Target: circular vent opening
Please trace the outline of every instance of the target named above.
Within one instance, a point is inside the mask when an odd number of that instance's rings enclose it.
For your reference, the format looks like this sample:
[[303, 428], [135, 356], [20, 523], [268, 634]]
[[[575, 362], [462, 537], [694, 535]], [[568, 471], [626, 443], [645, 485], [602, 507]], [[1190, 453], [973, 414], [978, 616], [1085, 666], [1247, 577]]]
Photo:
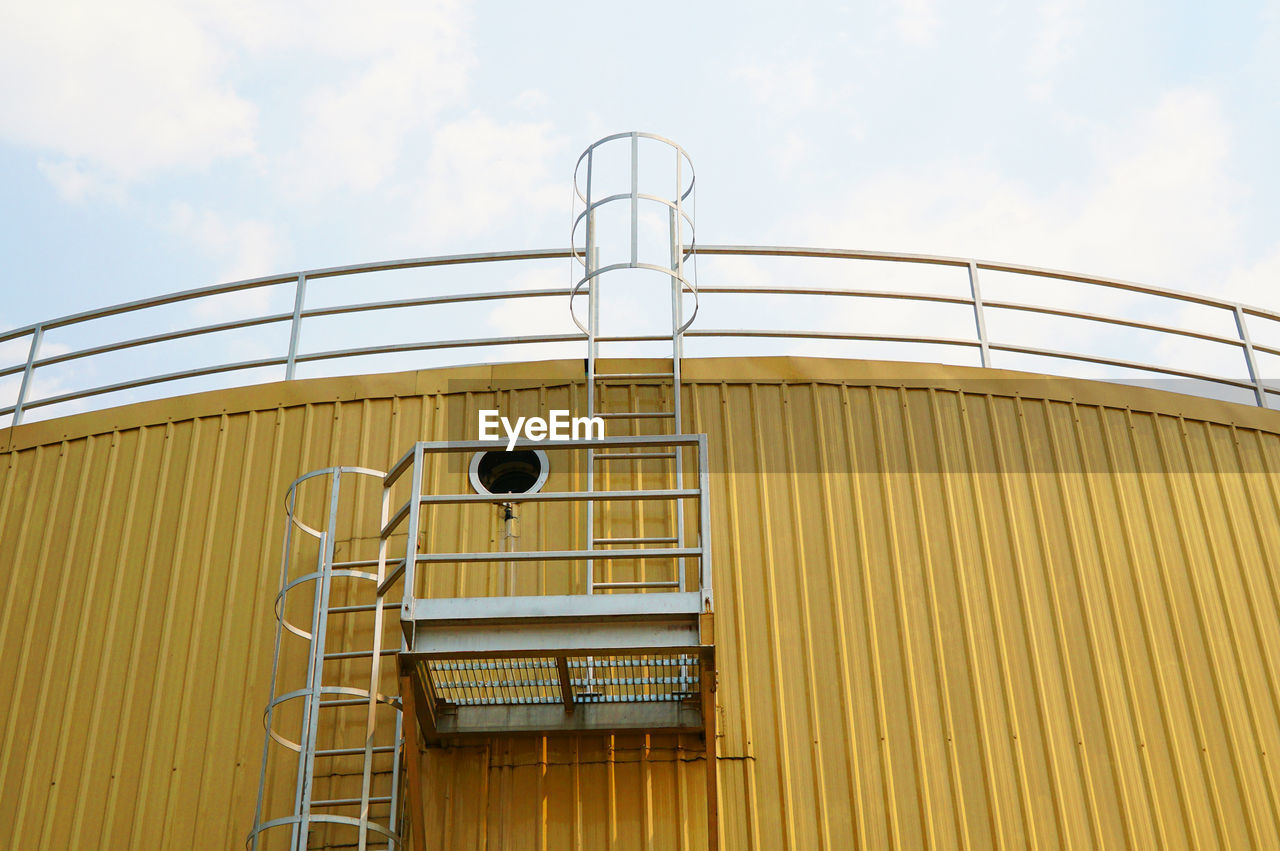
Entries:
[[471, 485], [476, 492], [490, 494], [521, 494], [534, 493], [541, 489], [548, 475], [548, 462], [546, 454], [540, 450], [497, 451], [479, 452], [473, 456], [469, 474]]

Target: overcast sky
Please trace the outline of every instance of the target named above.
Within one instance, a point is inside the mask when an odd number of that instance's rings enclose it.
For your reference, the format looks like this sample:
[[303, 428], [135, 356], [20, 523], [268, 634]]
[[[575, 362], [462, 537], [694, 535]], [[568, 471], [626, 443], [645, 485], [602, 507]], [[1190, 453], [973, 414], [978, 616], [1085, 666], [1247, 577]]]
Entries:
[[0, 288], [0, 329], [150, 294], [274, 272], [399, 257], [567, 244], [572, 163], [587, 144], [610, 131], [644, 129], [676, 139], [699, 169], [698, 234], [700, 242], [812, 245], [954, 254], [1064, 268], [1217, 294], [1280, 309], [1280, 2], [1186, 3], [1079, 0], [1032, 2], [695, 3], [237, 2], [186, 3], [158, 1], [10, 3], [0, 4]]

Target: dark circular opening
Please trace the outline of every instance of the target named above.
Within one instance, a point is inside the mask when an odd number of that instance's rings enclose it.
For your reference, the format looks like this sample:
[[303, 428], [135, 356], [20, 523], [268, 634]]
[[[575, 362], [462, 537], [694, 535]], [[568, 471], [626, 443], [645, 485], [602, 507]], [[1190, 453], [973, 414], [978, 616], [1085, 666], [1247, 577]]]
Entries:
[[505, 494], [528, 493], [538, 485], [543, 472], [543, 462], [538, 453], [528, 450], [518, 451], [490, 451], [482, 454], [476, 469], [476, 480], [483, 489], [494, 494]]

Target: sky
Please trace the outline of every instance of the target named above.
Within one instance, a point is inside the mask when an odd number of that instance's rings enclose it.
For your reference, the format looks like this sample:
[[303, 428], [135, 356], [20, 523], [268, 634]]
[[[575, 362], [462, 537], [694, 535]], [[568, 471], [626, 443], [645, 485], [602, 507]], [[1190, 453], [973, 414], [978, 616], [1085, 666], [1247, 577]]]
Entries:
[[[18, 3], [0, 3], [0, 329], [164, 292], [286, 271], [404, 257], [568, 245], [572, 167], [583, 148], [607, 133], [637, 129], [672, 137], [688, 151], [698, 172], [697, 240], [704, 243], [819, 246], [958, 255], [1060, 268], [1199, 292], [1280, 309], [1280, 0], [1224, 4], [1075, 0], [944, 3], [937, 0], [878, 0], [862, 3], [518, 3], [418, 2], [74, 2]], [[768, 265], [743, 262], [702, 268], [717, 279], [777, 279]], [[277, 309], [275, 295], [240, 305], [241, 310]], [[886, 312], [883, 321], [913, 323], [912, 314]], [[566, 284], [567, 270], [535, 278]], [[49, 352], [83, 344], [53, 340]], [[495, 327], [518, 327], [498, 314]]]

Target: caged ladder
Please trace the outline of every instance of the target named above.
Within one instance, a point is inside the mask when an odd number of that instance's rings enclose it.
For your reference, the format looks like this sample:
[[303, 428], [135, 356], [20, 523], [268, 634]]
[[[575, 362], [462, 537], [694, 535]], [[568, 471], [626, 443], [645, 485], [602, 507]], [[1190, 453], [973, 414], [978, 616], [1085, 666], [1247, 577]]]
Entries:
[[[658, 426], [657, 434], [682, 435], [681, 368], [684, 334], [698, 313], [694, 221], [696, 202], [694, 168], [686, 151], [671, 140], [644, 132], [626, 132], [605, 137], [587, 148], [580, 157], [574, 172], [574, 212], [571, 235], [576, 276], [569, 295], [572, 321], [587, 335], [586, 386], [588, 415], [601, 418], [610, 429], [616, 424], [629, 424], [629, 436], [640, 435], [646, 423]], [[670, 281], [670, 335], [602, 335], [600, 310], [605, 282], [622, 270], [637, 270], [662, 276]], [[586, 549], [592, 551], [644, 545], [685, 546], [684, 504], [676, 500], [672, 527], [665, 534], [623, 537], [597, 534], [597, 522], [608, 531], [610, 503], [600, 505], [586, 503]], [[607, 477], [613, 464], [661, 460], [676, 489], [683, 489], [684, 475], [680, 454], [675, 449], [607, 451], [591, 449], [587, 457], [587, 490], [595, 490], [597, 477]], [[655, 372], [601, 372], [600, 344], [667, 342], [671, 345], [665, 368]], [[586, 561], [586, 594], [608, 591], [677, 590], [686, 588], [686, 559], [676, 561], [676, 575], [659, 579], [640, 578], [623, 581], [597, 577], [595, 560]], [[605, 399], [608, 385], [630, 385], [651, 383], [670, 390], [650, 406], [630, 404], [614, 411]], [[629, 234], [629, 251], [624, 238], [622, 249], [601, 262], [599, 222], [603, 214], [620, 210]], [[667, 232], [665, 256], [656, 256], [652, 245], [641, 246], [642, 210], [665, 209]], [[674, 160], [669, 193], [661, 194], [662, 174], [653, 192], [641, 192], [642, 142], [650, 164], [666, 156]], [[596, 161], [605, 152], [617, 153], [620, 147], [629, 168], [601, 174]], [[587, 314], [585, 323], [574, 308], [580, 295], [587, 296]], [[578, 230], [584, 230], [585, 249], [578, 248]], [[686, 318], [686, 295], [693, 299]]]

